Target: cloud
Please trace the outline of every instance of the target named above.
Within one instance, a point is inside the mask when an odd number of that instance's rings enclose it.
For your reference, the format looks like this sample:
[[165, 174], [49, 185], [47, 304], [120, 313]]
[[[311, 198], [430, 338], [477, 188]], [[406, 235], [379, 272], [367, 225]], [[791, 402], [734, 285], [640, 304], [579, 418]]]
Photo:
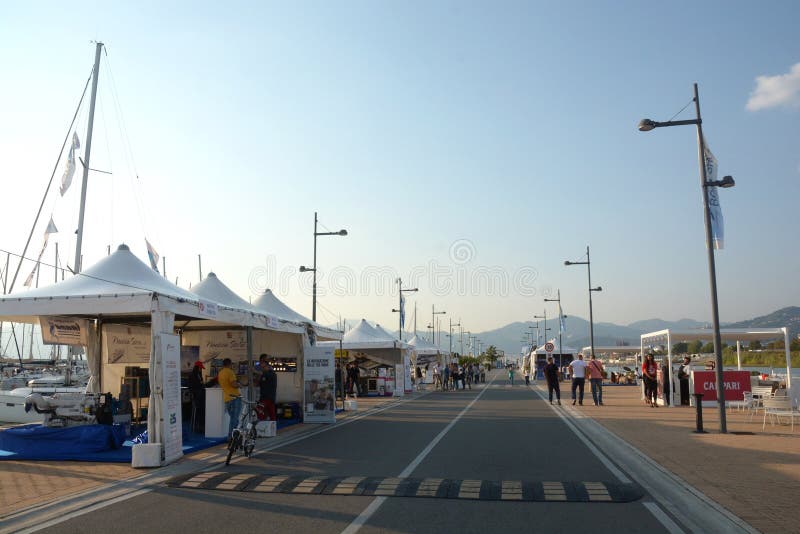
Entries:
[[788, 73], [774, 76], [756, 76], [756, 88], [751, 94], [746, 106], [748, 111], [757, 111], [781, 106], [799, 108], [800, 104], [800, 63], [795, 63]]

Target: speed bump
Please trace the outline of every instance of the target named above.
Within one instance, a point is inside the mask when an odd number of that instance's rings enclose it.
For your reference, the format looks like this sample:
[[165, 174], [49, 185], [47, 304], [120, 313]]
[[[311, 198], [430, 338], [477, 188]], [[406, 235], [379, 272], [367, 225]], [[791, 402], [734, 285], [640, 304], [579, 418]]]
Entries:
[[180, 476], [167, 482], [168, 486], [182, 489], [315, 495], [366, 496], [401, 497], [521, 502], [575, 502], [624, 503], [636, 501], [644, 496], [644, 492], [638, 484], [601, 481], [557, 481], [494, 480], [426, 478], [341, 476], [337, 477], [315, 476], [308, 477], [271, 474], [251, 474], [216, 472], [206, 472]]

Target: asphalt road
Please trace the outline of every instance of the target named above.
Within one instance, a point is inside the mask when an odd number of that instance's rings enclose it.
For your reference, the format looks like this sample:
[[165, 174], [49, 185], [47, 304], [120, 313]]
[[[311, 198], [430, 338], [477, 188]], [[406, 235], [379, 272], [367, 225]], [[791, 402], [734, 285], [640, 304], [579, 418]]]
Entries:
[[[501, 532], [649, 532], [664, 532], [668, 530], [644, 504], [653, 500], [646, 494], [629, 502], [585, 502], [598, 481], [609, 487], [624, 486], [560, 417], [556, 410], [519, 380], [512, 388], [504, 374], [497, 372], [487, 379], [493, 383], [466, 391], [432, 393], [297, 442], [230, 465], [213, 467], [212, 487], [238, 474], [242, 483], [231, 490], [193, 488], [158, 486], [153, 491], [79, 515], [43, 531], [56, 533], [89, 532], [228, 532], [254, 530], [273, 532], [480, 532], [489, 529]], [[331, 489], [344, 477], [411, 477], [410, 494], [435, 488], [440, 478], [451, 482], [450, 498], [440, 498], [447, 493], [446, 481], [436, 497], [386, 497], [316, 494], [254, 492], [254, 482], [278, 475], [297, 477], [339, 477], [330, 484]], [[398, 485], [390, 480], [383, 483], [392, 488]], [[517, 481], [524, 481], [525, 490], [520, 490]]]

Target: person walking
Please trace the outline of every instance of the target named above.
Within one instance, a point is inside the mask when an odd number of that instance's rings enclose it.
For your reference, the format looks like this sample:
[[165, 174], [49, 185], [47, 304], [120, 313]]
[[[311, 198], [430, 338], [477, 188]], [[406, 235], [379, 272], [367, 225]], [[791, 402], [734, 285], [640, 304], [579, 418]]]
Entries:
[[442, 371], [442, 391], [449, 391], [450, 371], [450, 367], [444, 364]]
[[646, 404], [654, 408], [658, 406], [657, 401], [657, 374], [658, 366], [654, 359], [653, 353], [648, 353], [642, 365], [642, 376], [644, 384], [645, 394], [645, 400]]
[[508, 374], [509, 382], [510, 380], [510, 385], [513, 386], [514, 384], [514, 371], [513, 367], [509, 367]]
[[206, 395], [202, 372], [205, 367], [203, 363], [199, 360], [194, 363], [194, 365], [188, 380], [188, 388], [190, 392], [192, 401], [192, 432], [201, 434], [204, 433], [205, 419], [205, 401]]
[[592, 395], [595, 406], [603, 406], [602, 391], [602, 386], [604, 370], [603, 364], [599, 359], [598, 361], [593, 353], [587, 367], [589, 374]]
[[530, 372], [528, 367], [527, 366], [524, 370], [524, 373], [525, 385], [528, 386], [530, 385]]
[[555, 392], [557, 401], [557, 405], [561, 406], [560, 397], [560, 387], [559, 383], [560, 379], [559, 375], [560, 371], [557, 365], [555, 364], [552, 356], [547, 358], [547, 363], [544, 368], [544, 373], [547, 383], [549, 399], [551, 406], [553, 403], [553, 393]]
[[[586, 371], [587, 365], [583, 358], [583, 353], [578, 353], [578, 359], [570, 362], [569, 367], [571, 371], [572, 381], [571, 389], [572, 397], [572, 404], [575, 405], [577, 399], [579, 405], [583, 405]], [[579, 390], [579, 396], [576, 397], [576, 390]]]

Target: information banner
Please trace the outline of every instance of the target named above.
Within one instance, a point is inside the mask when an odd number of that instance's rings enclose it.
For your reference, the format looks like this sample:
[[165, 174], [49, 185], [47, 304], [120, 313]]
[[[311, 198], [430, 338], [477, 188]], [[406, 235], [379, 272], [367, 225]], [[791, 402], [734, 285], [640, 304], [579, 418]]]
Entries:
[[241, 361], [247, 359], [247, 349], [246, 336], [244, 331], [207, 331], [198, 333], [199, 345], [199, 358], [206, 363], [214, 359], [221, 360], [225, 358], [229, 358], [234, 361]]
[[405, 366], [402, 364], [395, 364], [395, 388], [392, 396], [402, 397], [405, 393], [405, 379], [404, 381], [405, 373]]
[[[751, 391], [750, 371], [723, 371], [723, 378], [726, 401], [743, 401], [743, 393]], [[718, 400], [716, 384], [716, 371], [693, 371], [694, 393], [703, 393], [702, 400], [704, 404], [710, 401], [716, 402]]]
[[303, 377], [304, 379], [303, 412], [304, 423], [335, 423], [335, 375], [334, 352], [333, 348], [322, 347], [318, 346], [305, 346], [304, 351]]
[[182, 456], [182, 432], [180, 354], [180, 339], [178, 335], [162, 333], [158, 337], [159, 348], [161, 355], [161, 369], [163, 381], [163, 389], [162, 430], [165, 464], [169, 464]]
[[413, 393], [413, 387], [411, 377], [411, 362], [409, 354], [405, 354], [403, 363], [404, 393]]
[[79, 346], [83, 346], [87, 345], [87, 337], [88, 321], [84, 319], [65, 317], [40, 316], [40, 324], [43, 342], [45, 344], [54, 344]]
[[148, 364], [150, 359], [151, 336], [150, 327], [129, 326], [114, 324], [103, 325], [104, 357], [105, 362], [111, 364]]

